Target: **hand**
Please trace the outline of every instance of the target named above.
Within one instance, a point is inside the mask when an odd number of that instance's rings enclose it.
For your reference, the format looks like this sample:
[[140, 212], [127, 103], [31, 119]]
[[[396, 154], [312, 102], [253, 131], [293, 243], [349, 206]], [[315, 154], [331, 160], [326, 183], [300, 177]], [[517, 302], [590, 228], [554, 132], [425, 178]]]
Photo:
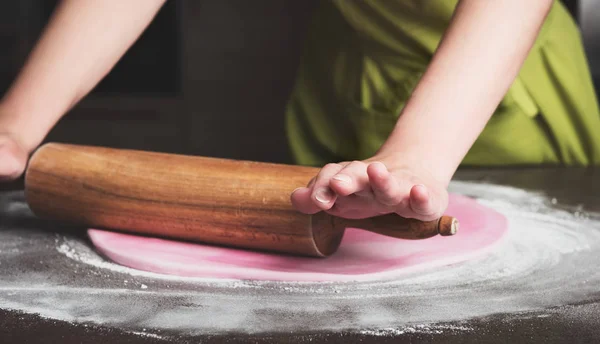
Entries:
[[442, 216], [448, 205], [447, 183], [437, 180], [425, 171], [417, 171], [407, 166], [396, 166], [392, 161], [387, 164], [386, 159], [379, 159], [375, 158], [363, 161], [345, 162], [326, 165], [306, 187], [296, 189], [291, 196], [292, 203], [298, 211], [309, 214], [324, 211], [335, 216], [354, 219], [371, 217], [391, 213], [395, 213], [406, 218], [413, 218], [425, 221], [434, 220]]
[[13, 136], [7, 133], [0, 133], [0, 182], [6, 182], [14, 180], [20, 177], [23, 173], [27, 164], [28, 154], [27, 150], [15, 140]]

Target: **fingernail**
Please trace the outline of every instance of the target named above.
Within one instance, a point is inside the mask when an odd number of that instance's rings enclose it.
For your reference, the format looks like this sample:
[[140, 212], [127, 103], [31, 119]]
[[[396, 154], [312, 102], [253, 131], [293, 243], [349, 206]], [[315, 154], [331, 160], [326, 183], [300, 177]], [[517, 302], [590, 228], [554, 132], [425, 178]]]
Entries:
[[350, 184], [352, 180], [351, 179], [349, 176], [342, 174], [338, 174], [332, 177], [332, 179], [333, 179], [343, 183]]
[[292, 194], [301, 189], [304, 189], [301, 187], [299, 187], [295, 189], [292, 191]]
[[333, 195], [329, 188], [321, 188], [316, 192], [315, 197], [317, 200], [318, 201], [322, 203], [329, 203]]

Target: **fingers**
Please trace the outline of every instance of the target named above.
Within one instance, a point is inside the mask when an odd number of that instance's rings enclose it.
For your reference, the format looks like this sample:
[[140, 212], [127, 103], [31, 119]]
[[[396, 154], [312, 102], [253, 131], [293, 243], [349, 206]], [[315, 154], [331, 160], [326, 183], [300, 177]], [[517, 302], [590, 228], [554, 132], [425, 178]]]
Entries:
[[368, 163], [357, 161], [351, 163], [329, 164], [322, 168], [318, 175], [310, 181], [307, 187], [298, 189], [293, 192], [291, 198], [292, 203], [297, 210], [307, 214], [312, 214], [322, 211], [345, 218], [365, 218], [390, 213], [394, 213], [407, 218], [413, 218], [424, 221], [434, 220], [442, 216], [448, 203], [448, 197], [446, 189], [432, 182], [425, 185], [420, 183], [422, 179], [409, 171], [397, 170], [392, 173], [382, 162]]
[[341, 196], [346, 196], [363, 191], [368, 190], [370, 191], [369, 180], [367, 173], [367, 166], [364, 162], [354, 161], [347, 165], [331, 178], [330, 187], [335, 193]]
[[296, 210], [306, 214], [314, 214], [322, 210], [313, 202], [311, 198], [311, 194], [312, 190], [309, 188], [298, 188], [292, 192], [291, 199], [292, 204]]
[[3, 139], [0, 138], [0, 181], [11, 181], [17, 179], [24, 171], [27, 161], [27, 154], [12, 140], [7, 138]]
[[321, 170], [316, 178], [312, 187], [311, 199], [318, 208], [322, 210], [328, 210], [334, 205], [337, 197], [336, 193], [329, 187], [331, 178], [339, 172], [343, 167], [343, 165], [337, 164], [326, 164]]
[[412, 187], [410, 193], [410, 206], [413, 211], [421, 215], [427, 215], [432, 212], [430, 204], [430, 200], [429, 193], [427, 189], [424, 185], [419, 184]]
[[377, 201], [384, 206], [386, 206], [388, 211], [393, 211], [403, 216], [418, 219], [424, 221], [434, 220], [440, 217], [443, 211], [443, 206], [441, 198], [436, 196], [425, 186], [421, 184], [414, 185], [401, 183], [389, 171], [383, 163], [376, 162], [369, 165], [367, 172], [373, 193]]
[[379, 162], [376, 162], [369, 165], [367, 169], [367, 172], [370, 184], [376, 199], [380, 203], [386, 206], [393, 207], [397, 206], [406, 198], [407, 192], [401, 188], [401, 186], [396, 179], [390, 173], [384, 164]]
[[415, 217], [424, 221], [433, 220], [439, 218], [442, 214], [441, 205], [438, 199], [432, 196], [428, 189], [422, 184], [419, 184], [412, 187], [410, 193], [410, 207], [417, 216]]
[[361, 219], [381, 215], [380, 210], [381, 206], [374, 199], [371, 192], [371, 197], [367, 196], [368, 197], [352, 195], [344, 197], [338, 197], [333, 207], [326, 211], [328, 213], [335, 216], [350, 219]]
[[23, 170], [22, 166], [18, 160], [14, 157], [4, 153], [0, 151], [0, 181], [11, 181], [16, 179], [22, 174]]
[[335, 192], [329, 187], [329, 184], [332, 176], [345, 167], [348, 163], [342, 163], [338, 164], [329, 164], [324, 166], [320, 171], [318, 175], [311, 179], [306, 188], [299, 188], [292, 192], [291, 199], [292, 205], [299, 211], [308, 214], [313, 214], [323, 210], [330, 210], [334, 205], [337, 199]]

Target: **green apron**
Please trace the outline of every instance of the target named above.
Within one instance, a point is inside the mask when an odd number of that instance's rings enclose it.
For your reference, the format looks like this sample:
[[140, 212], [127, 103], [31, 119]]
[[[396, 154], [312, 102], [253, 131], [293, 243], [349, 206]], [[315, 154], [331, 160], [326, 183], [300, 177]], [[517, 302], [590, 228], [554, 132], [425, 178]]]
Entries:
[[[298, 164], [320, 166], [330, 162], [364, 159], [372, 156], [389, 136], [406, 101], [425, 70], [452, 16], [457, 0], [382, 0], [360, 1], [335, 0], [321, 2], [311, 24], [295, 86], [286, 111], [287, 132], [293, 156]], [[580, 165], [600, 164], [600, 114], [578, 27], [560, 2], [555, 2], [535, 44], [517, 78], [483, 131], [463, 161], [463, 165], [561, 164]]]

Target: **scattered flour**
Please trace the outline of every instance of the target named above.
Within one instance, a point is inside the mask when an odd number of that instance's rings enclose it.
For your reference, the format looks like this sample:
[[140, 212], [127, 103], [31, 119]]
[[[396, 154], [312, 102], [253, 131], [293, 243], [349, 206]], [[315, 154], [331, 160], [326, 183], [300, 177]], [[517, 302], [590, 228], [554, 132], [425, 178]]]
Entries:
[[360, 334], [372, 336], [384, 337], [388, 337], [400, 335], [408, 333], [413, 334], [441, 334], [447, 332], [462, 332], [473, 331], [473, 327], [464, 326], [432, 324], [432, 325], [423, 325], [415, 325], [411, 327], [393, 328], [385, 328], [369, 330], [360, 330]]
[[[498, 313], [512, 313], [541, 310], [550, 307], [588, 301], [596, 297], [600, 278], [600, 215], [585, 212], [583, 208], [566, 209], [556, 200], [526, 190], [481, 183], [453, 182], [449, 191], [475, 197], [479, 202], [504, 214], [509, 221], [510, 229], [502, 244], [485, 256], [463, 263], [411, 273], [388, 280], [372, 282], [266, 282], [176, 277], [139, 271], [108, 262], [95, 252], [85, 238], [63, 234], [56, 235], [48, 230], [25, 232], [16, 226], [31, 215], [26, 207], [13, 204], [11, 216], [19, 217], [21, 221], [0, 220], [0, 306], [76, 323], [92, 323], [119, 327], [143, 336], [157, 336], [141, 329], [192, 334], [216, 334], [230, 332], [260, 333], [346, 330], [370, 336], [390, 336], [408, 333], [438, 334], [453, 331], [472, 331], [471, 327], [456, 325], [462, 320]], [[12, 195], [16, 204], [23, 203], [22, 196]]]
[[129, 333], [137, 335], [144, 337], [159, 339], [165, 339], [164, 337], [156, 334], [142, 331], [129, 331]]

